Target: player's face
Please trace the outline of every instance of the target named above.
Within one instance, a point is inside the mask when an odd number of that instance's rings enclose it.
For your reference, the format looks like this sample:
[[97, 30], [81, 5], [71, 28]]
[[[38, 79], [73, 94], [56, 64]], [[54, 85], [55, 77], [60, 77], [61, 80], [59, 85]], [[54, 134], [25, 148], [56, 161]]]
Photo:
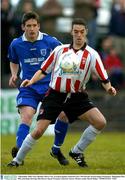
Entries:
[[25, 25], [22, 25], [22, 28], [25, 33], [26, 37], [29, 41], [35, 41], [37, 39], [39, 30], [40, 29], [40, 25], [35, 19], [31, 19], [27, 21], [26, 20]]
[[73, 25], [72, 32], [71, 33], [73, 37], [73, 45], [81, 47], [81, 45], [82, 47], [86, 39], [87, 31], [87, 30], [84, 25], [79, 25], [75, 24], [77, 25]]

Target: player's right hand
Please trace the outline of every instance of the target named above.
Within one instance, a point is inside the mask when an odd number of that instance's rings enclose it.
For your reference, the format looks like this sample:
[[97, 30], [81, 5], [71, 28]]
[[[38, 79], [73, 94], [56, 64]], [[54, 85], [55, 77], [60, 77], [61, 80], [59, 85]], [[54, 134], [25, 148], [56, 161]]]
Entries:
[[20, 87], [26, 87], [31, 85], [31, 84], [30, 80], [26, 79], [21, 83]]
[[17, 75], [12, 75], [9, 80], [9, 86], [12, 87], [16, 87], [16, 82], [18, 78]]

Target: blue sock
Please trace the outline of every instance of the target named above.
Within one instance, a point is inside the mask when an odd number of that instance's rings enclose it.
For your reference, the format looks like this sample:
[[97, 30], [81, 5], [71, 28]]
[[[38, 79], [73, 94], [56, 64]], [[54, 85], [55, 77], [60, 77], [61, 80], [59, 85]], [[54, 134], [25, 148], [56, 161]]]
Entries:
[[29, 133], [29, 131], [30, 127], [28, 125], [24, 124], [20, 124], [18, 128], [18, 130], [16, 136], [16, 144], [17, 148], [20, 148], [23, 142], [23, 141], [25, 138]]
[[54, 132], [55, 130], [55, 135], [54, 144], [52, 148], [52, 152], [56, 154], [56, 152], [57, 154], [59, 150], [61, 145], [63, 144], [65, 138], [68, 128], [68, 123], [61, 121], [58, 119], [56, 122]]

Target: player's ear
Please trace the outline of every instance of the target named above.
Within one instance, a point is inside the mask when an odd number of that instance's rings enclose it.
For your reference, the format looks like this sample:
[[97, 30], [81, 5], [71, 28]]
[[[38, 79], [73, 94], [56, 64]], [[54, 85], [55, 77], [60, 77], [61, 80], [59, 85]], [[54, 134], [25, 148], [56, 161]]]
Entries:
[[86, 28], [86, 36], [88, 33], [88, 28]]
[[70, 34], [73, 36], [73, 31], [72, 29]]
[[40, 30], [40, 23], [38, 23], [38, 27]]
[[25, 31], [25, 27], [23, 23], [21, 26], [21, 28], [24, 32]]

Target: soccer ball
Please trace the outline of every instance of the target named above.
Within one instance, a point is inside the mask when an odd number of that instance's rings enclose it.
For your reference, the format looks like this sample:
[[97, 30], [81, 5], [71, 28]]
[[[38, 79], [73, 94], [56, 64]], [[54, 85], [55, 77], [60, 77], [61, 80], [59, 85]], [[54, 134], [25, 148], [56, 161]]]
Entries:
[[62, 60], [60, 67], [61, 65], [61, 70], [62, 68], [63, 72], [68, 72], [66, 73], [70, 72], [69, 73], [74, 71], [73, 66], [74, 68], [73, 61], [69, 60], [66, 58], [67, 59], [63, 59], [63, 62]]
[[76, 59], [74, 59], [74, 57], [70, 54], [66, 54], [65, 52], [65, 55], [61, 57], [61, 61], [60, 66], [61, 68], [64, 73], [71, 73], [75, 72], [77, 67], [78, 67], [78, 64], [76, 63]]

